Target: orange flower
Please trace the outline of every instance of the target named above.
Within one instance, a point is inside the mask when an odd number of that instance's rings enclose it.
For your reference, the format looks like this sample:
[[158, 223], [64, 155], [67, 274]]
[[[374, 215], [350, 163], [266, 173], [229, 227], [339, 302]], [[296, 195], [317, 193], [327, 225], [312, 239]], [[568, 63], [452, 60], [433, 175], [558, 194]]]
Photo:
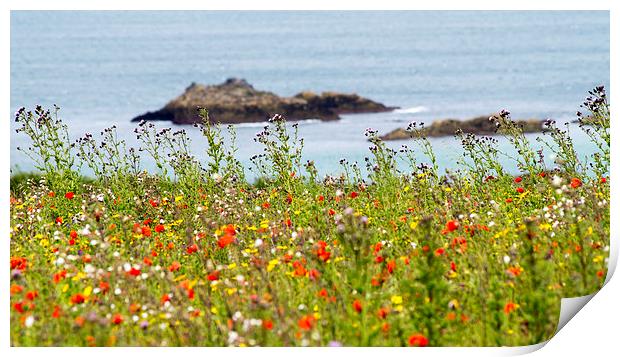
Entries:
[[410, 346], [420, 347], [424, 347], [428, 346], [428, 340], [424, 335], [420, 334], [414, 334], [409, 337], [409, 338], [408, 342]]
[[570, 186], [575, 189], [581, 187], [582, 185], [582, 181], [580, 179], [576, 178], [572, 178], [571, 181]]
[[387, 265], [386, 263], [387, 269], [390, 274], [393, 273], [396, 267], [396, 262], [393, 258], [392, 260], [387, 261]]
[[311, 315], [308, 315], [304, 316], [298, 320], [298, 326], [303, 330], [310, 330], [313, 326], [315, 322], [315, 318]]
[[15, 295], [13, 294], [21, 293], [23, 290], [24, 289], [23, 286], [15, 284], [12, 284], [10, 290], [10, 295]]
[[508, 315], [509, 314], [517, 308], [517, 305], [511, 301], [507, 303], [506, 304], [504, 308], [504, 313]]
[[218, 239], [218, 245], [220, 248], [224, 248], [235, 241], [235, 239], [234, 235], [226, 234], [225, 235]]

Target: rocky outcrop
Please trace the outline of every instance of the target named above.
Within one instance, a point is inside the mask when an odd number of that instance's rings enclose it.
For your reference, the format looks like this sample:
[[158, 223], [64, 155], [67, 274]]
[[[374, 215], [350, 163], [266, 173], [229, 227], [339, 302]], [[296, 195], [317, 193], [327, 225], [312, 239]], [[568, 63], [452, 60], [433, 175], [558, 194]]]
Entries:
[[300, 120], [309, 119], [332, 120], [339, 119], [339, 114], [383, 112], [395, 109], [354, 94], [346, 94], [331, 92], [325, 92], [318, 94], [311, 92], [302, 92], [292, 97], [282, 97], [270, 92], [257, 90], [243, 79], [230, 78], [221, 84], [207, 86], [194, 83], [189, 86], [182, 95], [174, 99], [158, 111], [146, 113], [135, 118], [131, 121], [152, 120], [164, 120], [171, 121], [176, 124], [193, 124], [201, 121], [198, 115], [198, 108], [206, 108], [212, 121], [228, 124], [233, 123], [260, 122], [265, 121], [275, 114], [280, 114], [289, 120]]
[[[441, 137], [454, 135], [457, 129], [461, 129], [464, 133], [470, 133], [478, 135], [494, 135], [498, 133], [494, 122], [489, 120], [489, 116], [480, 116], [468, 120], [446, 119], [434, 121], [430, 126], [425, 127], [424, 132], [427, 137]], [[516, 120], [515, 123], [521, 127], [525, 133], [542, 132], [544, 121], [535, 119], [528, 119], [524, 120]], [[402, 128], [398, 128], [380, 137], [383, 140], [403, 140], [411, 138], [409, 132]], [[501, 127], [498, 132], [501, 133]]]

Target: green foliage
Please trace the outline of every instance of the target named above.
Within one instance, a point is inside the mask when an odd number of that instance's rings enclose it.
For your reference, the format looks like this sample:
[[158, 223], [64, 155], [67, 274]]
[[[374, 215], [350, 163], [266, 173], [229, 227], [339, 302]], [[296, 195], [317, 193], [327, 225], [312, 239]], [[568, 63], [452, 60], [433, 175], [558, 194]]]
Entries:
[[[128, 148], [111, 127], [96, 140], [89, 134], [70, 144], [64, 124], [38, 107], [34, 113], [19, 110], [17, 120], [34, 145], [26, 150], [41, 172], [37, 176], [17, 175], [11, 178], [11, 344], [15, 346], [49, 345], [74, 346], [138, 345], [143, 346], [324, 346], [335, 342], [353, 346], [493, 346], [533, 344], [551, 338], [557, 326], [560, 298], [587, 295], [601, 288], [607, 268], [609, 231], [609, 112], [603, 89], [596, 89], [586, 102], [589, 134], [599, 151], [584, 162], [577, 159], [569, 134], [549, 123], [547, 148], [558, 158], [557, 167], [549, 168], [505, 111], [495, 118], [519, 155], [520, 176], [510, 176], [499, 163], [496, 140], [457, 133], [464, 148], [461, 170], [440, 174], [432, 145], [418, 124], [409, 127], [415, 149], [391, 150], [370, 130], [366, 133], [372, 145], [366, 163], [368, 175], [364, 176], [357, 164], [342, 159], [343, 175], [319, 179], [314, 162], [301, 163], [303, 143], [295, 126], [289, 127], [279, 115], [255, 138], [265, 149], [252, 159], [256, 182], [248, 183], [236, 155], [235, 132], [229, 127], [230, 142], [202, 109], [203, 124], [199, 126], [209, 146], [204, 157], [192, 155], [188, 135], [142, 122], [135, 131], [141, 148]], [[141, 168], [141, 153], [153, 159], [158, 170], [150, 174]], [[95, 180], [84, 180], [77, 172], [84, 165], [94, 173]], [[397, 170], [398, 159], [410, 163], [408, 170]]]

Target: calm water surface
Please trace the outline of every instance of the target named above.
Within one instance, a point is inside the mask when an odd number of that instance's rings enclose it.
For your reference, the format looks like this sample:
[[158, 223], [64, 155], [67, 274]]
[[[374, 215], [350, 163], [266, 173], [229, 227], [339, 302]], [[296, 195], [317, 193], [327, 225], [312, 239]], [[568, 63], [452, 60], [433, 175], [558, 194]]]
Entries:
[[[70, 125], [70, 133], [77, 138], [86, 132], [97, 133], [114, 123], [130, 145], [135, 145], [130, 118], [147, 111], [158, 109], [182, 92], [192, 82], [219, 83], [229, 77], [245, 78], [258, 89], [273, 91], [280, 95], [292, 95], [302, 90], [353, 92], [401, 109], [391, 113], [348, 115], [338, 122], [301, 122], [300, 131], [305, 140], [305, 159], [314, 159], [322, 174], [339, 172], [339, 158], [362, 163], [369, 150], [363, 132], [369, 126], [383, 133], [413, 121], [429, 122], [445, 117], [464, 118], [488, 114], [503, 108], [510, 110], [515, 118], [554, 118], [560, 122], [571, 121], [588, 90], [599, 84], [609, 85], [609, 12], [603, 12], [314, 12], [192, 12], [11, 12], [11, 111], [9, 118], [21, 106], [59, 104], [61, 117]], [[262, 124], [237, 125], [240, 159], [247, 163], [250, 156], [262, 150], [252, 139]], [[454, 138], [432, 139], [442, 168], [454, 168], [461, 147]], [[29, 144], [24, 137], [11, 134], [11, 168], [27, 171], [33, 168], [28, 159], [14, 148]], [[587, 155], [594, 149], [575, 126], [573, 135], [580, 154]], [[202, 156], [205, 143], [193, 127], [184, 127], [189, 131], [197, 155]], [[514, 162], [506, 158], [505, 165], [514, 168]], [[390, 146], [397, 148], [404, 142], [391, 142]], [[499, 146], [510, 151], [502, 139]], [[166, 123], [158, 123], [159, 127], [172, 126]]]

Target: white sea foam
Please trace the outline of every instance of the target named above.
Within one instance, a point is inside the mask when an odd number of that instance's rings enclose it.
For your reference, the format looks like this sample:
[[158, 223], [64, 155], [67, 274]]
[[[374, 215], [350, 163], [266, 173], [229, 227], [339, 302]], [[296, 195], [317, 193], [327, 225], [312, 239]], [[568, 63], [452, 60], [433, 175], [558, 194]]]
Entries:
[[[263, 122], [259, 122], [243, 123], [235, 124], [236, 127], [243, 128], [262, 128], [269, 125], [270, 124], [267, 120]], [[314, 124], [322, 121], [319, 119], [304, 119], [306, 120], [292, 121], [287, 121], [288, 124], [297, 123], [300, 125], [310, 124]]]
[[397, 113], [402, 114], [411, 114], [425, 112], [429, 111], [429, 108], [428, 108], [424, 106], [414, 106], [416, 107], [405, 108], [399, 109], [397, 109], [393, 112]]

